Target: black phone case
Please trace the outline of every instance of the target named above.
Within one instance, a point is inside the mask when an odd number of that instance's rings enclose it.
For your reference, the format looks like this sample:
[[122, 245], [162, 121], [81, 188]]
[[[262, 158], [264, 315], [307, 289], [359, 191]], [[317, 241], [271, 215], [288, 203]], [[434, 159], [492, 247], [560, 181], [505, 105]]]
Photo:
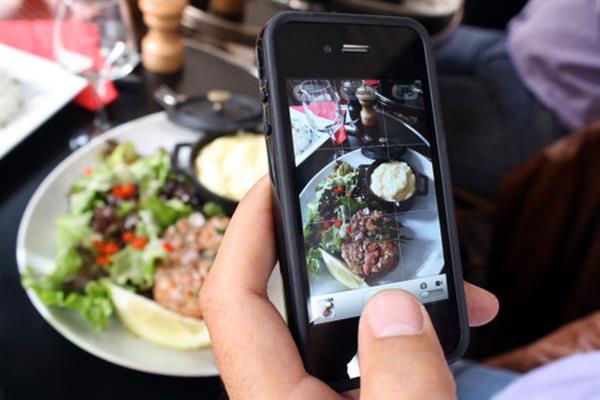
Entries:
[[[305, 267], [304, 256], [290, 243], [296, 239], [296, 217], [288, 205], [296, 201], [292, 184], [293, 169], [287, 159], [284, 140], [277, 140], [278, 135], [288, 134], [288, 128], [283, 117], [288, 111], [286, 107], [287, 100], [280, 97], [280, 91], [276, 60], [274, 56], [275, 48], [274, 39], [279, 29], [286, 24], [294, 22], [337, 24], [372, 25], [396, 27], [407, 27], [413, 29], [424, 43], [427, 72], [431, 89], [432, 110], [434, 129], [438, 148], [443, 196], [443, 205], [446, 211], [447, 229], [458, 310], [460, 334], [459, 342], [455, 350], [447, 356], [448, 363], [452, 363], [463, 356], [468, 345], [469, 333], [461, 265], [445, 139], [442, 126], [437, 80], [429, 36], [425, 29], [417, 22], [410, 18], [303, 12], [283, 12], [271, 19], [259, 35], [256, 46], [259, 75], [259, 86], [262, 96], [265, 124], [265, 133], [267, 142], [275, 226], [280, 267], [283, 278], [288, 325], [301, 354], [308, 373], [314, 373], [307, 329], [309, 321], [306, 304], [308, 297], [304, 276], [299, 272]], [[359, 377], [341, 382], [326, 382], [336, 390], [343, 391], [359, 387]]]

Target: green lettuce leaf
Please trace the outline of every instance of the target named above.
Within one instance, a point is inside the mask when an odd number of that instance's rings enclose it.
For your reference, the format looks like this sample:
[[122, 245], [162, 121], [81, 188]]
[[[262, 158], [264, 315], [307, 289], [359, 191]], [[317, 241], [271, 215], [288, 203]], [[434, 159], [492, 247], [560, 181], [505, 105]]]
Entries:
[[75, 311], [88, 321], [97, 331], [105, 328], [109, 321], [109, 319], [114, 312], [114, 308], [107, 291], [98, 281], [90, 281], [86, 286], [83, 293], [70, 292], [64, 298], [61, 291], [59, 295], [53, 298], [58, 301], [55, 305]]
[[120, 217], [124, 217], [125, 216], [134, 210], [135, 210], [136, 206], [136, 202], [132, 201], [122, 201], [118, 204], [117, 209], [117, 213]]
[[154, 220], [158, 225], [162, 231], [174, 223], [181, 218], [189, 215], [193, 212], [193, 208], [190, 206], [177, 199], [162, 200], [162, 199], [153, 196], [148, 199], [144, 206], [151, 212]]
[[136, 235], [141, 236], [145, 236], [152, 239], [157, 239], [161, 232], [161, 228], [155, 220], [151, 211], [146, 209], [142, 209], [138, 213], [139, 218], [136, 227]]
[[321, 244], [326, 251], [332, 254], [336, 254], [340, 252], [342, 247], [343, 237], [340, 233], [340, 229], [335, 227], [336, 226], [331, 226], [321, 234]]
[[82, 176], [73, 184], [69, 198], [70, 208], [71, 212], [76, 214], [91, 210], [97, 205], [96, 202], [104, 193], [108, 192], [117, 181], [117, 178], [125, 176], [125, 171], [118, 171], [112, 168], [106, 166], [102, 166], [94, 169], [93, 173], [88, 176]]
[[61, 290], [67, 278], [76, 274], [80, 269], [82, 264], [82, 260], [78, 252], [73, 248], [67, 248], [59, 253], [54, 271], [47, 275], [40, 276], [35, 274], [31, 268], [27, 268], [21, 277], [22, 284], [26, 287], [36, 290], [48, 290], [52, 291]]
[[57, 218], [57, 243], [60, 254], [61, 249], [65, 249], [80, 244], [91, 231], [90, 224], [93, 214], [91, 210], [80, 214], [75, 213], [63, 214]]
[[134, 144], [130, 142], [122, 142], [109, 154], [105, 161], [108, 165], [112, 167], [125, 164], [126, 165], [131, 164], [136, 161], [139, 157], [136, 152]]
[[76, 312], [89, 322], [95, 329], [100, 330], [106, 326], [114, 310], [107, 292], [97, 281], [88, 282], [82, 292], [69, 292], [65, 290], [64, 283], [67, 277], [75, 274], [81, 266], [81, 257], [77, 258], [73, 250], [65, 253], [60, 259], [56, 269], [52, 274], [41, 276], [35, 274], [31, 268], [26, 269], [21, 278], [23, 286], [34, 291], [44, 305], [70, 309]]
[[169, 173], [170, 167], [170, 162], [168, 153], [160, 149], [155, 155], [139, 159], [129, 166], [129, 172], [138, 184], [142, 197], [150, 197], [156, 195], [165, 182]]
[[142, 251], [136, 250], [129, 245], [112, 257], [113, 264], [110, 270], [110, 277], [117, 283], [121, 285], [132, 285], [141, 290], [146, 290], [151, 288], [153, 284], [154, 274], [155, 268], [159, 261], [166, 257], [166, 252], [162, 246], [162, 241], [158, 240], [151, 240]]
[[214, 202], [208, 202], [204, 204], [202, 208], [202, 212], [206, 218], [209, 218], [217, 216], [226, 216], [224, 209], [218, 204]]
[[318, 272], [320, 268], [322, 258], [320, 250], [316, 248], [311, 248], [307, 253], [307, 267], [309, 272], [313, 274], [319, 273]]

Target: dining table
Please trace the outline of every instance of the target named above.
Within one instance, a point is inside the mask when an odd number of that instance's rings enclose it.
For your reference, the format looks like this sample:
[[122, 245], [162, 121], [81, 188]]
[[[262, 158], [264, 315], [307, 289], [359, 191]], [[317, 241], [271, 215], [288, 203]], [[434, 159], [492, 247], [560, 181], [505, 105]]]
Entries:
[[[70, 342], [53, 329], [35, 309], [20, 282], [15, 250], [19, 225], [28, 202], [37, 188], [54, 167], [70, 154], [69, 139], [80, 130], [91, 129], [94, 114], [71, 103], [48, 120], [19, 145], [0, 160], [2, 188], [0, 196], [0, 399], [131, 399], [142, 397], [147, 400], [154, 399], [227, 398], [219, 377], [184, 378], [151, 374], [124, 368], [95, 357]], [[127, 77], [115, 83], [119, 93], [118, 98], [106, 108], [113, 126], [162, 110], [153, 97], [154, 91], [162, 84], [167, 84], [178, 92], [191, 96], [203, 94], [212, 89], [223, 89], [258, 99], [258, 85], [251, 68], [243, 68], [229, 61], [226, 55], [188, 44], [186, 48], [186, 62], [182, 71], [169, 75], [158, 75], [148, 72], [140, 65]]]

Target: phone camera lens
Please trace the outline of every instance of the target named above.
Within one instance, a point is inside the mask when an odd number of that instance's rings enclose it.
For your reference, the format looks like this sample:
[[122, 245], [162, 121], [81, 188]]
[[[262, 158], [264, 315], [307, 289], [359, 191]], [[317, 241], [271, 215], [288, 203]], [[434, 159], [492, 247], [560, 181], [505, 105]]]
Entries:
[[323, 52], [326, 53], [331, 53], [332, 51], [332, 47], [329, 45], [327, 44], [323, 46]]

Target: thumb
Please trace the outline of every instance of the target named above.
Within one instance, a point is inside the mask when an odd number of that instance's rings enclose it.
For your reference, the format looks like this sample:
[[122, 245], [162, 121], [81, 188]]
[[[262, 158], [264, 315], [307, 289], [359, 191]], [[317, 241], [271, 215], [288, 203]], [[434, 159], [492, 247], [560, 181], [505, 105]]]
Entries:
[[398, 399], [452, 399], [456, 397], [454, 381], [448, 367], [429, 316], [422, 304], [413, 295], [401, 290], [388, 290], [377, 294], [367, 304], [361, 316], [359, 327], [359, 356], [361, 376], [361, 398], [366, 399], [374, 398], [379, 399], [389, 398]]

